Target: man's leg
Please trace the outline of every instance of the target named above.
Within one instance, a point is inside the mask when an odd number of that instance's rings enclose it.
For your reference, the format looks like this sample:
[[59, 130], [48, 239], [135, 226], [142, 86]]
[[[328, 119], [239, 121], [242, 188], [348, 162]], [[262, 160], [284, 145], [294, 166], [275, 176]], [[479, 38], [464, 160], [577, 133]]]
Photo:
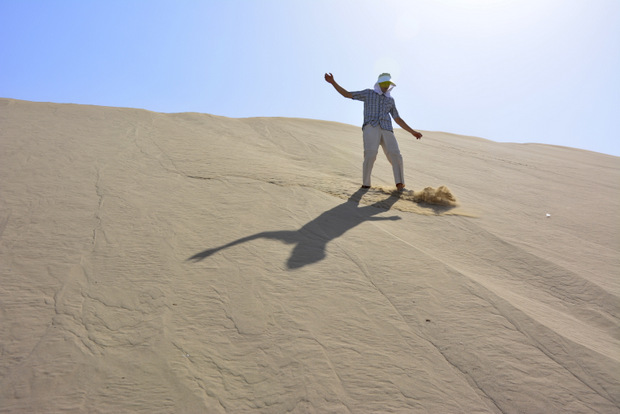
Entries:
[[374, 127], [370, 125], [366, 125], [363, 130], [364, 155], [363, 170], [363, 186], [368, 188], [371, 184], [371, 175], [374, 163], [376, 159], [381, 139], [381, 130], [378, 126]]
[[398, 189], [404, 188], [404, 170], [403, 159], [399, 149], [398, 143], [393, 132], [385, 130], [381, 130], [381, 145], [388, 160], [391, 164], [393, 169], [394, 179]]

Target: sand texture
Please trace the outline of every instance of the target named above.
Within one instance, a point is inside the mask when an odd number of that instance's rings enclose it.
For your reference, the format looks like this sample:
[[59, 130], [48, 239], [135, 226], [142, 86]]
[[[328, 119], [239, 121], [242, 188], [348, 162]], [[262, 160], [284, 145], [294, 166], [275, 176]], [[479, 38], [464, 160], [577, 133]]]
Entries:
[[420, 142], [399, 129], [396, 133], [404, 157], [407, 192], [393, 194], [392, 170], [381, 151], [376, 162], [371, 190], [360, 191], [362, 152], [360, 127], [306, 119], [266, 118], [235, 119], [195, 113], [165, 114], [133, 109], [0, 100], [0, 413], [620, 413], [620, 158], [581, 150], [533, 144], [510, 144], [429, 131]]

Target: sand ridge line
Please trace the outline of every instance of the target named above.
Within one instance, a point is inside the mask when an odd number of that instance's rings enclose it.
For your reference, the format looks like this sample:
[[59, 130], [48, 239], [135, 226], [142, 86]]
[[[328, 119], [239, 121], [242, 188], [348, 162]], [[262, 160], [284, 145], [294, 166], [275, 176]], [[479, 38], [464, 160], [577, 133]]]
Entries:
[[[381, 201], [386, 195], [390, 196], [395, 194], [399, 194], [399, 200], [390, 207], [396, 210], [423, 215], [438, 215], [436, 216], [451, 215], [462, 216], [475, 218], [475, 215], [459, 210], [454, 210], [460, 206], [457, 200], [446, 186], [441, 186], [437, 188], [427, 187], [420, 191], [406, 190], [399, 192], [393, 187], [379, 186], [373, 186], [360, 197], [359, 202], [366, 205], [374, 204], [381, 208]], [[348, 190], [335, 191], [330, 188], [316, 188], [319, 190], [343, 199], [348, 199], [352, 193]]]
[[[399, 192], [393, 187], [379, 186], [371, 186], [357, 201], [365, 205], [376, 205], [381, 208], [381, 201], [387, 197], [399, 193], [399, 200], [394, 204], [390, 203], [392, 208], [400, 211], [424, 215], [452, 215], [476, 218], [475, 215], [454, 209], [460, 206], [456, 198], [447, 186], [427, 187], [420, 191], [406, 190]], [[284, 180], [279, 178], [264, 178], [239, 174], [238, 175], [204, 176], [180, 173], [187, 178], [206, 181], [211, 180], [220, 180], [229, 177], [240, 178], [275, 185], [281, 187], [295, 187], [310, 188], [341, 199], [348, 199], [360, 188], [351, 189], [349, 184], [342, 186], [324, 181], [313, 183], [304, 183]]]

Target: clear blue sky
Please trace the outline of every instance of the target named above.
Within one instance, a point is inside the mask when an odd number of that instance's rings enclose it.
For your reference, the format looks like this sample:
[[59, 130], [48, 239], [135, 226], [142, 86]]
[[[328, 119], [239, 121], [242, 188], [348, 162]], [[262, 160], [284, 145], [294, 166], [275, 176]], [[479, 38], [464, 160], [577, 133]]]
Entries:
[[620, 155], [620, 0], [219, 0], [0, 0], [0, 96], [26, 100], [143, 108], [163, 112], [200, 112], [233, 117], [275, 116], [319, 119], [361, 125], [363, 104], [340, 97], [323, 79], [324, 72], [331, 72], [342, 86], [351, 91], [372, 87], [379, 73], [390, 71], [397, 86], [393, 92], [401, 117], [414, 128], [478, 136], [496, 141], [549, 143]]

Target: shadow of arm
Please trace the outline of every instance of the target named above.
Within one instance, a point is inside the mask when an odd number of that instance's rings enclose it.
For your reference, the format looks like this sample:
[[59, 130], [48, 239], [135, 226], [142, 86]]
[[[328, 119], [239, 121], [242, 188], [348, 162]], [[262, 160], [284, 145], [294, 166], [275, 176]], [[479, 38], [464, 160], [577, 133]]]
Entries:
[[386, 220], [395, 221], [403, 219], [399, 216], [391, 216], [387, 217], [371, 217], [367, 219], [370, 221], [384, 221]]
[[263, 232], [242, 238], [216, 248], [208, 249], [194, 255], [186, 260], [189, 261], [198, 262], [220, 251], [230, 247], [257, 239], [263, 238], [270, 239], [276, 239], [286, 243], [293, 243], [298, 241], [296, 237], [295, 238], [297, 232], [291, 231], [279, 231], [275, 232]]
[[223, 249], [227, 246], [223, 246], [223, 247], [211, 249], [206, 250], [202, 252], [196, 254], [187, 259], [187, 261], [198, 262], [205, 259], [206, 258], [219, 251]]

